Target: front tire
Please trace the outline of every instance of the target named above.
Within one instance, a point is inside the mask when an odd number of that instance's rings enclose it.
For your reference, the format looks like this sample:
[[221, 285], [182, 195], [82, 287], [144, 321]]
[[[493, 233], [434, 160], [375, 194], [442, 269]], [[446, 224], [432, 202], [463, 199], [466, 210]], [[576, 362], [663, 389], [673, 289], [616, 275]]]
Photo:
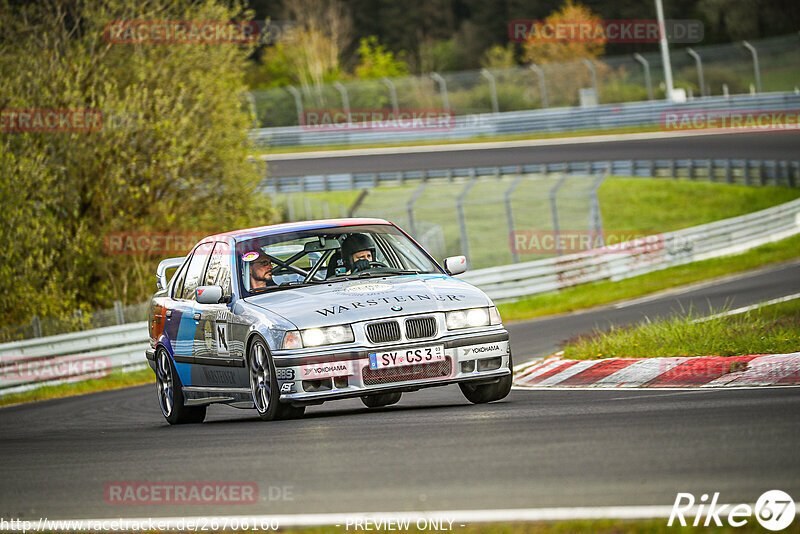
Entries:
[[374, 408], [386, 406], [394, 404], [400, 401], [403, 392], [392, 392], [390, 393], [367, 395], [361, 397], [363, 404], [369, 408]]
[[460, 389], [470, 403], [478, 404], [496, 401], [505, 398], [510, 392], [513, 381], [513, 364], [510, 354], [509, 356], [508, 368], [512, 373], [501, 378], [496, 382], [485, 384], [472, 384], [469, 382], [459, 384]]
[[261, 338], [255, 338], [250, 347], [247, 364], [249, 370], [251, 391], [253, 402], [260, 418], [265, 421], [270, 421], [280, 419], [290, 419], [302, 417], [306, 407], [296, 407], [289, 404], [283, 404], [279, 402], [280, 395], [273, 361], [265, 343]]
[[165, 347], [159, 347], [156, 354], [156, 381], [158, 398], [162, 413], [170, 425], [193, 423], [202, 423], [205, 417], [207, 406], [185, 406], [181, 382], [171, 358]]

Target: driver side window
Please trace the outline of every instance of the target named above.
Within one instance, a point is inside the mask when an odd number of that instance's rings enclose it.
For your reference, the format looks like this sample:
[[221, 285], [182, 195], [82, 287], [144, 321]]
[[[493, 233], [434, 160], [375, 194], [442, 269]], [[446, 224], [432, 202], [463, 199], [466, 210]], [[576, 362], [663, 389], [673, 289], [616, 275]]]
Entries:
[[188, 268], [186, 272], [186, 277], [183, 285], [182, 298], [188, 300], [195, 300], [196, 297], [195, 292], [196, 288], [201, 284], [201, 279], [205, 270], [205, 267], [214, 243], [203, 243], [197, 247], [191, 260]]
[[185, 279], [188, 266], [191, 263], [192, 257], [191, 255], [190, 258], [184, 262], [184, 264], [180, 268], [176, 276], [175, 282], [173, 286], [172, 293], [172, 297], [176, 299], [182, 298], [183, 286]]

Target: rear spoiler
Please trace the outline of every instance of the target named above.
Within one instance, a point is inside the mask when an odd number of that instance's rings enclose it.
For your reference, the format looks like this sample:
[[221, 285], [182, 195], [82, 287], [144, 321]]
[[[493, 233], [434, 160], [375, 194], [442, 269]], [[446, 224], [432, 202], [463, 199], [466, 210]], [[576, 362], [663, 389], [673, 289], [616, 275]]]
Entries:
[[185, 259], [185, 257], [180, 257], [178, 258], [171, 258], [163, 260], [159, 263], [156, 274], [157, 280], [157, 285], [159, 290], [166, 288], [168, 283], [166, 272], [169, 269], [179, 267]]

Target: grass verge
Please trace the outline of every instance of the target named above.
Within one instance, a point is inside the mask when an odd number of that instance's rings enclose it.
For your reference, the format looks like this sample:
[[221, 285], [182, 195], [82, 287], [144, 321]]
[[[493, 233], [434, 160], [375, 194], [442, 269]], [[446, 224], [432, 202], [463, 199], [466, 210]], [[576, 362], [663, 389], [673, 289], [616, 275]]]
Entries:
[[795, 300], [767, 306], [736, 315], [722, 316], [704, 320], [690, 310], [686, 317], [675, 317], [654, 321], [648, 321], [632, 326], [613, 327], [607, 331], [596, 331], [592, 334], [580, 336], [564, 346], [564, 357], [571, 359], [670, 357], [713, 356], [738, 356], [754, 354], [772, 354], [791, 353], [800, 350], [800, 300]]
[[285, 147], [285, 146], [260, 149], [252, 151], [254, 156], [284, 153], [298, 153], [318, 151], [399, 147], [461, 144], [472, 143], [495, 142], [558, 138], [581, 137], [600, 135], [607, 135], [631, 133], [656, 132], [662, 131], [661, 126], [640, 126], [634, 127], [588, 130], [581, 130], [557, 132], [545, 132], [533, 134], [513, 134], [494, 136], [479, 136], [471, 138], [450, 140], [423, 140], [387, 143], [375, 143], [335, 145], [309, 145]]
[[669, 268], [616, 282], [606, 281], [596, 282], [532, 296], [509, 303], [502, 303], [498, 306], [504, 321], [511, 321], [569, 312], [641, 296], [691, 283], [726, 275], [742, 272], [769, 264], [793, 259], [800, 256], [800, 234], [789, 238], [760, 246], [738, 255], [716, 258]]
[[104, 378], [95, 380], [87, 380], [79, 382], [65, 383], [37, 388], [32, 390], [13, 394], [0, 397], [0, 406], [4, 406], [49, 399], [65, 397], [100, 391], [124, 388], [154, 382], [154, 373], [149, 367], [138, 371], [126, 372], [114, 371]]

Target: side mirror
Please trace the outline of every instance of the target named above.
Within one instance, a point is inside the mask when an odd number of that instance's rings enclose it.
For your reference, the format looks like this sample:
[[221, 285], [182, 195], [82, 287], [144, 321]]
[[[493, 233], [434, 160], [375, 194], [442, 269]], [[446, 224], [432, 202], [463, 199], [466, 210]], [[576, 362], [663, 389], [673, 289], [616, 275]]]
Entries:
[[467, 270], [466, 256], [455, 256], [453, 257], [449, 257], [444, 260], [444, 266], [446, 271], [451, 275], [455, 275], [463, 273]]
[[198, 286], [196, 289], [196, 299], [198, 303], [205, 304], [218, 304], [222, 298], [222, 290], [221, 286], [215, 285], [209, 286]]

